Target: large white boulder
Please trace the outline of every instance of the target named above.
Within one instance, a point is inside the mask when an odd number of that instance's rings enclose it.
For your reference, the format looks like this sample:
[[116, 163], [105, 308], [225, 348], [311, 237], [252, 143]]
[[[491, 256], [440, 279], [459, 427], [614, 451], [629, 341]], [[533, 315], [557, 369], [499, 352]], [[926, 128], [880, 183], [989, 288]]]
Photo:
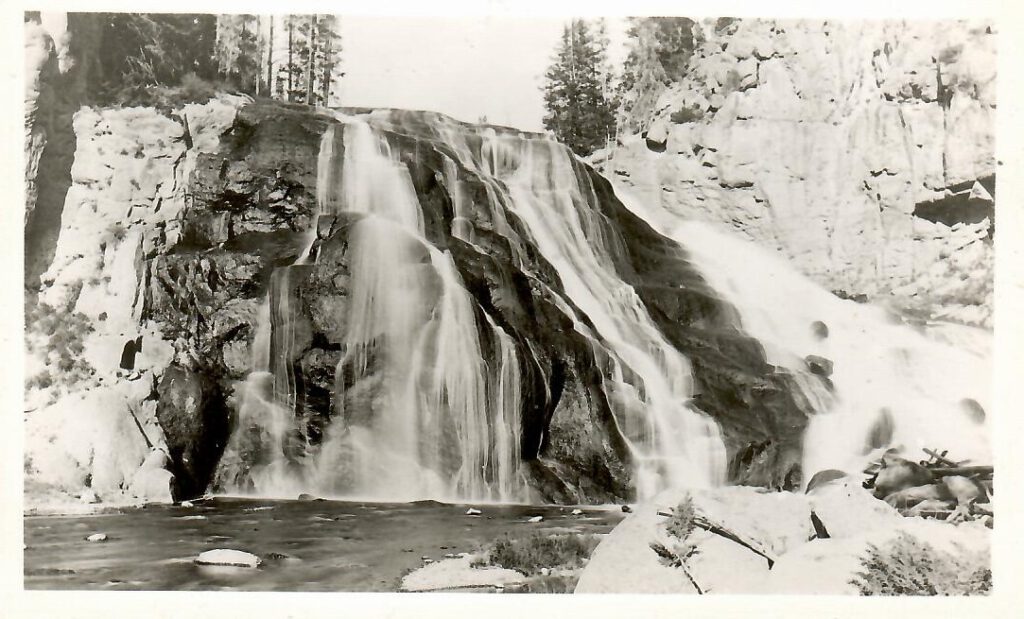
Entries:
[[258, 568], [262, 562], [260, 558], [253, 554], [243, 551], [231, 549], [214, 549], [202, 553], [195, 559], [195, 563], [199, 565], [206, 565], [236, 567], [251, 568]]

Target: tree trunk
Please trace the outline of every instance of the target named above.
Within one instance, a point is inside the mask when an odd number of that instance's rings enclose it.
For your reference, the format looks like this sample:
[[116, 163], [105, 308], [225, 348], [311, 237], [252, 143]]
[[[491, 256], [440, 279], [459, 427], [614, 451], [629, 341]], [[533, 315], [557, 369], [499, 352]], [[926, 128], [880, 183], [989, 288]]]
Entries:
[[261, 95], [263, 88], [262, 67], [263, 59], [261, 42], [263, 37], [262, 32], [262, 15], [257, 15], [256, 20], [256, 52], [255, 64], [256, 66], [253, 77], [254, 81], [255, 95], [257, 96]]
[[333, 68], [333, 63], [331, 57], [332, 49], [331, 38], [327, 37], [324, 43], [323, 72], [321, 84], [322, 92], [322, 102], [325, 107], [329, 107], [329, 99], [331, 83], [331, 75]]
[[287, 102], [294, 102], [293, 75], [294, 31], [294, 24], [292, 18], [288, 16], [288, 45], [287, 78]]
[[316, 34], [317, 14], [310, 15], [310, 27], [308, 45], [307, 63], [306, 72], [306, 105], [315, 105], [314, 96], [314, 69], [316, 46]]
[[267, 44], [267, 51], [266, 79], [267, 91], [269, 95], [273, 90], [273, 49], [274, 41], [273, 37], [274, 33], [274, 16], [270, 14], [269, 33]]

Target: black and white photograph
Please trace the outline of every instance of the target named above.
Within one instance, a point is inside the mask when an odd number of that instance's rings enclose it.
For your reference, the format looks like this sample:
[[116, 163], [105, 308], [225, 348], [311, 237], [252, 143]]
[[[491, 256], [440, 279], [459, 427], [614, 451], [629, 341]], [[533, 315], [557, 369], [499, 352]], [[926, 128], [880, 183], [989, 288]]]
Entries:
[[[1017, 554], [1020, 499], [997, 452], [1023, 438], [1015, 387], [1019, 306], [1000, 299], [1024, 280], [996, 268], [1022, 261], [1019, 174], [1020, 154], [1005, 126], [1007, 40], [1020, 33], [996, 13], [854, 17], [687, 6], [567, 5], [563, 12], [500, 11], [369, 13], [361, 3], [255, 3], [196, 12], [147, 3], [135, 9], [22, 7], [5, 13], [25, 70], [11, 90], [10, 244], [11, 315], [5, 360], [11, 366], [10, 457], [14, 464], [10, 561], [24, 596], [102, 594], [108, 616], [227, 616], [201, 606], [238, 592], [390, 593], [342, 613], [376, 617], [395, 598], [412, 614], [420, 601], [442, 617], [447, 606], [515, 609], [519, 600], [579, 599], [600, 609], [567, 616], [678, 616], [701, 612], [697, 596], [747, 601], [745, 617], [781, 600], [831, 599], [852, 616], [885, 614], [859, 598], [956, 597], [985, 611], [929, 609], [929, 617], [1009, 616], [993, 597], [1012, 592], [1015, 576], [992, 559]], [[142, 591], [198, 594], [149, 612], [116, 610]], [[630, 594], [657, 594], [658, 612], [630, 606]], [[345, 596], [312, 598], [322, 611], [347, 609]], [[286, 616], [285, 603], [239, 616]]]

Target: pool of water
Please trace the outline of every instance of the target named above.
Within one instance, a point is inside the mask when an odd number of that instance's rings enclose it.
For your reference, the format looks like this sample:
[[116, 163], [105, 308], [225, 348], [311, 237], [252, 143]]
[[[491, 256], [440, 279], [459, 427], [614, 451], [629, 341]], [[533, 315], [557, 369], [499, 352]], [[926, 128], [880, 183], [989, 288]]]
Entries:
[[[361, 591], [397, 591], [403, 575], [424, 564], [423, 557], [439, 560], [449, 553], [472, 552], [505, 534], [516, 537], [536, 532], [608, 533], [624, 516], [618, 509], [583, 507], [583, 515], [572, 515], [573, 506], [478, 505], [482, 515], [466, 516], [468, 506], [434, 503], [387, 504], [335, 501], [291, 501], [218, 497], [187, 507], [162, 505], [117, 509], [86, 515], [25, 515], [24, 577], [26, 589]], [[251, 569], [195, 565], [194, 560], [203, 550], [226, 548], [248, 551], [264, 559], [260, 569]], [[88, 542], [85, 538], [95, 532], [108, 535], [105, 542]], [[528, 517], [543, 516], [542, 522], [530, 523]]]

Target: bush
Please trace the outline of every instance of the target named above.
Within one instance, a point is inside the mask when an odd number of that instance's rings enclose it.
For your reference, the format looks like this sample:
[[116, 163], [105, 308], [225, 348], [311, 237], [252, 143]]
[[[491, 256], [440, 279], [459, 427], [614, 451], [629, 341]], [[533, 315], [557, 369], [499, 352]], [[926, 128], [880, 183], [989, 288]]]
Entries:
[[686, 538], [693, 530], [695, 526], [694, 519], [696, 515], [695, 509], [693, 505], [692, 497], [686, 495], [680, 502], [674, 511], [673, 514], [666, 524], [666, 529], [669, 534], [682, 540]]
[[958, 556], [939, 550], [927, 543], [905, 533], [900, 533], [893, 542], [882, 547], [872, 544], [861, 564], [863, 568], [850, 583], [856, 587], [861, 595], [976, 595], [989, 593], [991, 589], [991, 569], [989, 551], [965, 552]]
[[178, 86], [154, 85], [126, 85], [110, 93], [110, 105], [126, 107], [153, 107], [166, 113], [187, 103], [205, 103], [216, 97], [218, 92], [236, 90], [236, 89], [222, 83], [206, 80], [192, 72], [183, 76]]
[[671, 122], [677, 124], [682, 124], [699, 121], [704, 117], [704, 112], [699, 108], [695, 106], [693, 107], [684, 107], [670, 115]]
[[562, 534], [553, 535], [535, 534], [525, 538], [511, 538], [507, 536], [494, 542], [489, 549], [485, 560], [476, 562], [475, 565], [486, 564], [516, 570], [528, 576], [540, 574], [541, 568], [558, 568], [575, 569], [583, 567], [600, 540], [594, 535]]
[[[52, 386], [70, 387], [81, 381], [86, 380], [96, 371], [82, 356], [84, 349], [84, 337], [95, 331], [89, 318], [80, 312], [74, 312], [66, 308], [55, 308], [45, 303], [40, 303], [29, 309], [26, 315], [26, 335], [30, 336], [32, 331], [45, 337], [42, 341], [46, 364], [50, 368], [28, 379], [26, 385], [28, 389], [36, 388], [45, 389]], [[30, 350], [34, 350], [31, 336], [28, 340]], [[57, 371], [56, 376], [51, 372], [54, 367]]]

